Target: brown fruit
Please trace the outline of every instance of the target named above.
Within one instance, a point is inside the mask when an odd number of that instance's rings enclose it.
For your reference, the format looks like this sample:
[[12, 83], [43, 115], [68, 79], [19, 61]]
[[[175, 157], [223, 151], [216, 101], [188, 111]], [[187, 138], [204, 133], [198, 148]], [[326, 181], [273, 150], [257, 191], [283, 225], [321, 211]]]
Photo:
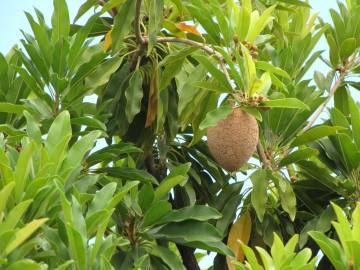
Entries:
[[216, 126], [208, 128], [207, 133], [208, 146], [216, 161], [225, 169], [232, 172], [237, 170], [249, 160], [256, 148], [258, 141], [259, 131], [257, 122], [255, 118], [239, 108], [236, 108], [227, 118], [219, 121]]

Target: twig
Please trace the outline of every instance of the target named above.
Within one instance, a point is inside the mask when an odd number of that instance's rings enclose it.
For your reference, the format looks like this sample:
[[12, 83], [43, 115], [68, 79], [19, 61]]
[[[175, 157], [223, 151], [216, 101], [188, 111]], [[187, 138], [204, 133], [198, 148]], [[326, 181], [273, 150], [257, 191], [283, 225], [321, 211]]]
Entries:
[[131, 61], [131, 65], [130, 70], [134, 70], [138, 62], [139, 57], [143, 54], [146, 48], [146, 44], [143, 37], [141, 33], [141, 18], [140, 20], [141, 10], [142, 0], [136, 0], [135, 15], [134, 26], [134, 30], [136, 38], [136, 42], [138, 43], [139, 47], [137, 51], [133, 54]]
[[[158, 43], [166, 43], [170, 42], [177, 43], [182, 43], [197, 47], [201, 48], [203, 50], [207, 53], [211, 55], [214, 55], [220, 62], [224, 62], [224, 59], [221, 54], [212, 48], [202, 43], [187, 39], [178, 38], [174, 37], [160, 37], [156, 39]], [[146, 41], [148, 40], [146, 37]]]
[[[213, 55], [218, 60], [222, 70], [228, 81], [231, 86], [231, 80], [227, 69], [225, 63], [224, 57], [218, 52], [212, 48], [202, 43], [187, 39], [178, 38], [172, 37], [161, 37], [157, 38], [157, 43], [181, 43], [197, 47], [201, 49], [210, 55]], [[148, 42], [148, 38], [144, 36], [144, 42], [146, 43]]]
[[262, 164], [263, 169], [269, 169], [271, 167], [271, 163], [268, 158], [267, 158], [262, 145], [260, 141], [259, 141], [257, 145], [257, 150], [259, 157], [260, 160]]
[[140, 16], [141, 10], [142, 0], [136, 0], [135, 20], [134, 24], [136, 39], [139, 44], [144, 44], [144, 40], [141, 33], [141, 29]]
[[304, 132], [311, 128], [315, 123], [320, 116], [322, 112], [323, 112], [327, 105], [335, 94], [336, 92], [341, 86], [344, 81], [348, 71], [352, 66], [356, 57], [356, 53], [355, 52], [348, 62], [344, 66], [340, 68], [340, 75], [331, 89], [329, 94], [326, 100], [320, 106], [315, 114], [302, 131]]
[[337, 90], [342, 84], [344, 80], [345, 76], [345, 72], [342, 72], [331, 89], [331, 90], [328, 97], [327, 98], [321, 105], [318, 109], [314, 116], [312, 118], [308, 123], [303, 130], [303, 132], [304, 132], [311, 128], [324, 110], [329, 102], [336, 92]]

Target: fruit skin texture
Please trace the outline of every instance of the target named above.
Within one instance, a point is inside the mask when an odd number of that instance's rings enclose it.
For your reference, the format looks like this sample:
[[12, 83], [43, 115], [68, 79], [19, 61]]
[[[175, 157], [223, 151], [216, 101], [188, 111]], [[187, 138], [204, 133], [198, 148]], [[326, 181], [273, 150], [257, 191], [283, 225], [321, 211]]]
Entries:
[[231, 114], [225, 119], [219, 121], [216, 126], [208, 128], [207, 133], [208, 146], [214, 158], [222, 167], [231, 172], [238, 170], [241, 166], [247, 162], [255, 150], [258, 142], [259, 130], [256, 119], [252, 116], [239, 108], [235, 108]]

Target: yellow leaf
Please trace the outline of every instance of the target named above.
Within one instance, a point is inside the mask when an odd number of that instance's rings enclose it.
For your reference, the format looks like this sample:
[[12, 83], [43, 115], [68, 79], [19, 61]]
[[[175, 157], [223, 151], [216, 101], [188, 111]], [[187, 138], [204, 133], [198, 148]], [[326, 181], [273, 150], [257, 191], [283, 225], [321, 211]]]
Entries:
[[41, 218], [43, 219], [34, 220], [31, 222], [27, 224], [22, 228], [18, 230], [15, 234], [15, 238], [13, 239], [12, 240], [6, 248], [5, 251], [5, 255], [9, 254], [20, 245], [28, 238], [30, 237], [32, 233], [33, 233], [49, 219], [47, 218]]
[[201, 33], [197, 31], [197, 30], [194, 26], [188, 25], [187, 24], [182, 22], [183, 23], [180, 23], [176, 24], [177, 29], [179, 29], [181, 31], [191, 33], [198, 36], [201, 36]]
[[112, 30], [112, 29], [108, 31], [105, 36], [104, 47], [104, 49], [103, 49], [105, 53], [110, 47], [112, 42], [111, 36]]
[[[240, 240], [245, 244], [247, 245], [249, 241], [251, 233], [251, 226], [252, 226], [250, 213], [248, 211], [244, 213], [243, 213], [232, 226], [229, 233], [227, 245], [232, 250], [236, 257], [236, 260], [243, 263], [245, 255], [239, 243], [239, 239]], [[229, 270], [235, 270], [235, 266], [230, 262], [234, 259], [230, 257], [227, 257], [227, 263]]]

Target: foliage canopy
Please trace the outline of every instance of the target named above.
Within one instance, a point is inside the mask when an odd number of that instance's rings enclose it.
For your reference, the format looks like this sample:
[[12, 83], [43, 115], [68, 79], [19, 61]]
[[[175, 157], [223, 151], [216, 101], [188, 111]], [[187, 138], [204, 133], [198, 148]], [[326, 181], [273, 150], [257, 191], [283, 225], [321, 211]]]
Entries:
[[[325, 23], [318, 14], [312, 14], [310, 4], [300, 0], [86, 0], [71, 22], [65, 0], [54, 0], [54, 11], [49, 26], [40, 10], [25, 13], [33, 33], [22, 32], [21, 46], [14, 46], [8, 54], [0, 57], [0, 269], [69, 269], [73, 270], [140, 269], [199, 269], [199, 262], [209, 251], [216, 254], [212, 269], [284, 270], [289, 269], [360, 269], [360, 106], [350, 93], [360, 90], [360, 0], [338, 2], [338, 10], [330, 10], [332, 23]], [[260, 131], [257, 150], [249, 162], [236, 172], [227, 172], [214, 159], [207, 146], [206, 130], [231, 114], [236, 106], [257, 119]], [[317, 71], [308, 78], [319, 60], [329, 67], [329, 72]], [[323, 36], [329, 46], [323, 50], [314, 51]], [[86, 24], [77, 23], [80, 18], [87, 18]], [[324, 256], [316, 256], [321, 248]]]

